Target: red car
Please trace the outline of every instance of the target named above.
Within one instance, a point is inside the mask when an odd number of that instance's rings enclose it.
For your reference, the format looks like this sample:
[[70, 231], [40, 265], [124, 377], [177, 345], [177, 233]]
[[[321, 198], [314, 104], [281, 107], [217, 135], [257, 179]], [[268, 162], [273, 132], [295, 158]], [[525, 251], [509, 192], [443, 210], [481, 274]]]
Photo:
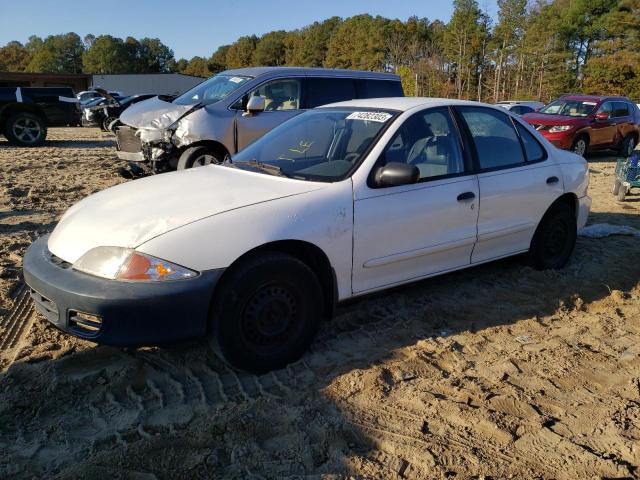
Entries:
[[585, 95], [565, 95], [548, 104], [537, 112], [526, 114], [522, 117], [552, 143], [559, 148], [573, 151], [583, 156], [587, 151], [605, 149], [617, 149], [622, 155], [629, 156], [640, 138], [640, 109], [626, 97], [591, 96]]

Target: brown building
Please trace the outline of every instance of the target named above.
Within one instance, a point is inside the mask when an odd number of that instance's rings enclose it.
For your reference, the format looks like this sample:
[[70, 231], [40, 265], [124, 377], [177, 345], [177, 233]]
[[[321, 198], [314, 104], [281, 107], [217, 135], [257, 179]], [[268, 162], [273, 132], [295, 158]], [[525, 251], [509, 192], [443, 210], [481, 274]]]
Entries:
[[71, 87], [76, 93], [88, 89], [92, 80], [92, 75], [88, 74], [63, 74], [41, 73], [9, 72], [0, 72], [0, 87]]

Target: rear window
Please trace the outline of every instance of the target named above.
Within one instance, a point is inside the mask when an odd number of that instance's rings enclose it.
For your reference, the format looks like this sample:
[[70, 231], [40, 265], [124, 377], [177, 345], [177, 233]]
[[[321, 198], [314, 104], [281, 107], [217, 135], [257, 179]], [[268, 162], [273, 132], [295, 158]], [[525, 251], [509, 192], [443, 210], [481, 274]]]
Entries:
[[371, 98], [396, 97], [400, 97], [404, 95], [401, 83], [397, 81], [377, 80], [357, 80], [357, 97], [362, 99]]
[[354, 79], [338, 78], [314, 78], [312, 77], [307, 79], [307, 108], [313, 108], [331, 103], [355, 99], [356, 95], [355, 84]]
[[523, 144], [528, 163], [529, 162], [535, 162], [543, 160], [546, 158], [546, 153], [539, 143], [529, 131], [518, 122], [514, 121], [515, 124]]

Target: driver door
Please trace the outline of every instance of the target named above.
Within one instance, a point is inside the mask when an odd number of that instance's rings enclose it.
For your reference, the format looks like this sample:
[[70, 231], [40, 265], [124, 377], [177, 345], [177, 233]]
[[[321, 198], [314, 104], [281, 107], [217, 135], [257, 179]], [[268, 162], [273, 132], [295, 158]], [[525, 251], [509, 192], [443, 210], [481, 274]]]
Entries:
[[239, 151], [275, 127], [289, 119], [301, 113], [302, 83], [301, 78], [286, 78], [273, 80], [261, 85], [247, 95], [243, 101], [244, 106], [250, 96], [262, 96], [265, 100], [265, 108], [264, 112], [248, 113], [240, 109], [236, 113], [236, 151]]

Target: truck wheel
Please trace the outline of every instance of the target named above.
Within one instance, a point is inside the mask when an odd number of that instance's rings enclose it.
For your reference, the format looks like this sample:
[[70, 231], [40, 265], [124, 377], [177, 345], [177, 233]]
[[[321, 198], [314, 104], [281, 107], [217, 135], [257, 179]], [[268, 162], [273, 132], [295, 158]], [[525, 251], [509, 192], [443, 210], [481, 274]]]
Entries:
[[618, 195], [619, 191], [621, 187], [621, 183], [620, 180], [616, 179], [614, 182], [613, 186], [611, 191], [613, 195]]
[[301, 357], [313, 340], [320, 321], [323, 302], [322, 291], [317, 277], [306, 264], [289, 255], [273, 252], [251, 257], [236, 267], [232, 267], [216, 295], [211, 311], [209, 339], [211, 346], [228, 364], [237, 369], [260, 373], [283, 367]]
[[8, 118], [5, 128], [5, 136], [10, 143], [16, 145], [29, 147], [42, 145], [46, 137], [47, 133], [46, 123], [40, 116], [27, 112], [19, 112]]
[[572, 210], [569, 206], [563, 203], [559, 203], [551, 208], [544, 216], [537, 228], [532, 241], [529, 255], [534, 268], [539, 270], [560, 269], [567, 263], [575, 246], [577, 231], [576, 219]]
[[214, 164], [221, 164], [224, 160], [224, 156], [217, 151], [207, 146], [198, 146], [196, 147], [191, 147], [185, 150], [180, 157], [177, 166], [177, 170], [192, 168]]
[[625, 200], [627, 192], [627, 187], [626, 187], [623, 185], [621, 185], [618, 192], [617, 193], [617, 200], [621, 202]]
[[635, 139], [633, 135], [627, 135], [623, 140], [619, 152], [622, 156], [627, 157], [631, 156], [636, 144]]
[[583, 157], [587, 153], [589, 141], [588, 138], [581, 134], [574, 142], [571, 150], [575, 153]]

